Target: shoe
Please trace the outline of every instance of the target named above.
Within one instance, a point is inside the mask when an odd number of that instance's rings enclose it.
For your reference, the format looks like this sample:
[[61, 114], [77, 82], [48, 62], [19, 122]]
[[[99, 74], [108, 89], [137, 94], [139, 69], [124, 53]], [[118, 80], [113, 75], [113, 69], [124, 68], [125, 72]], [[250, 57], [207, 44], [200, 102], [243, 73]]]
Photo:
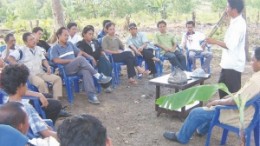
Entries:
[[100, 104], [100, 102], [95, 94], [90, 94], [88, 97], [88, 101], [93, 104]]
[[104, 90], [106, 94], [107, 93], [112, 93], [112, 88], [110, 86], [108, 87]]
[[112, 77], [108, 77], [101, 73], [99, 79], [98, 78], [98, 83], [103, 84], [105, 84], [111, 81]]
[[169, 131], [166, 132], [163, 134], [164, 138], [168, 139], [169, 140], [178, 142], [178, 140], [175, 132], [167, 132]]
[[60, 117], [68, 117], [73, 115], [69, 113], [64, 109], [61, 109], [58, 115]]

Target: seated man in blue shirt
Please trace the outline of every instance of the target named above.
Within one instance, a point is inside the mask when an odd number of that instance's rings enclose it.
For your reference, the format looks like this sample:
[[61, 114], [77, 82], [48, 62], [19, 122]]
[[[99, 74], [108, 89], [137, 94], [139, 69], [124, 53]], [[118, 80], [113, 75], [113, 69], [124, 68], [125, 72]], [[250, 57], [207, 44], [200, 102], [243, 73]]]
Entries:
[[151, 78], [156, 76], [156, 72], [155, 63], [154, 63], [155, 61], [159, 62], [161, 60], [157, 58], [153, 55], [153, 46], [150, 45], [148, 40], [144, 33], [142, 32], [138, 32], [137, 27], [138, 26], [134, 23], [130, 23], [128, 27], [129, 27], [130, 36], [129, 37], [127, 41], [128, 46], [135, 52], [136, 56], [142, 56], [147, 64], [148, 68], [148, 69], [150, 72], [150, 74]]
[[[86, 59], [86, 58], [90, 56], [86, 53], [78, 49], [75, 45], [70, 42], [68, 42], [68, 36], [69, 38], [68, 30], [64, 27], [60, 27], [56, 33], [56, 35], [58, 39], [58, 44], [57, 44], [52, 48], [51, 53], [51, 60], [55, 63], [64, 65], [64, 68], [67, 74], [81, 74], [83, 77], [84, 91], [85, 91], [88, 98], [88, 101], [93, 104], [98, 104], [100, 103], [96, 95], [96, 90], [94, 84], [94, 82], [92, 76], [93, 76], [98, 79], [98, 83], [104, 84], [108, 83], [113, 78], [109, 77], [106, 77], [105, 75], [98, 73]], [[91, 59], [93, 58], [88, 58]]]

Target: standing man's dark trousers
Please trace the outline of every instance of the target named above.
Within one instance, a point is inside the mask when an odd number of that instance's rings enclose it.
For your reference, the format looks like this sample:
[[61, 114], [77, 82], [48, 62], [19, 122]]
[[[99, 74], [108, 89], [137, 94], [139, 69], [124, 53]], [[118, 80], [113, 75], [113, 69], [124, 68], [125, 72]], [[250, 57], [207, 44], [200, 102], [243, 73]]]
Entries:
[[153, 55], [153, 49], [143, 49], [143, 51], [141, 52], [146, 63], [147, 63], [148, 69], [149, 70], [152, 72], [149, 74], [156, 74], [156, 69], [154, 61], [151, 59], [156, 56]]
[[[241, 72], [236, 71], [232, 69], [222, 69], [221, 72], [219, 80], [219, 83], [224, 83], [227, 87], [229, 91], [229, 92], [234, 93], [238, 91], [241, 87]], [[219, 90], [219, 95], [220, 99], [226, 96], [228, 94], [221, 90]]]

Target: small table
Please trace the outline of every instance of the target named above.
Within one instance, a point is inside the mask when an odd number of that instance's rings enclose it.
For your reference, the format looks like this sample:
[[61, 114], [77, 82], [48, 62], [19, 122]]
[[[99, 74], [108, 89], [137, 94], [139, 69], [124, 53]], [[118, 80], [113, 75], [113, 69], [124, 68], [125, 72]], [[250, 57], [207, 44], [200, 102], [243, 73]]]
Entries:
[[[184, 72], [187, 74], [188, 78], [188, 79], [187, 83], [181, 84], [174, 84], [168, 83], [168, 79], [170, 75], [171, 74], [164, 75], [160, 77], [155, 78], [150, 80], [150, 84], [156, 85], [156, 97], [155, 102], [160, 96], [160, 87], [164, 87], [173, 88], [175, 89], [175, 93], [179, 91], [180, 90], [184, 90], [193, 86], [197, 84], [201, 84], [200, 85], [204, 84], [204, 81], [211, 77], [209, 76], [206, 78], [194, 78], [190, 77], [191, 72]], [[155, 109], [157, 112], [157, 116], [158, 116], [162, 113], [166, 113], [171, 115], [176, 116], [183, 118], [185, 118], [193, 108], [197, 107], [201, 107], [203, 104], [203, 102], [199, 101], [198, 101], [194, 103], [194, 104], [182, 107], [180, 110], [174, 110], [174, 111], [159, 107], [156, 103], [155, 105]]]

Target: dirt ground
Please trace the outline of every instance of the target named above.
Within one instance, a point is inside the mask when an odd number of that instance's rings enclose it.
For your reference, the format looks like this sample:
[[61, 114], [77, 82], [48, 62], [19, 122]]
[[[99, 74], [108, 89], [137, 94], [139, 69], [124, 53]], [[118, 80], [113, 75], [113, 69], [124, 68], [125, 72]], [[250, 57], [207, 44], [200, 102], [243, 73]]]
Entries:
[[[108, 135], [112, 140], [114, 146], [177, 146], [181, 145], [167, 140], [162, 137], [163, 132], [167, 130], [178, 131], [178, 130], [184, 122], [177, 118], [164, 114], [162, 114], [157, 118], [154, 106], [155, 100], [155, 86], [150, 84], [149, 83], [149, 79], [145, 78], [138, 80], [138, 85], [134, 86], [130, 86], [127, 81], [127, 76], [125, 71], [123, 68], [123, 76], [121, 76], [121, 84], [114, 89], [113, 93], [107, 94], [103, 92], [98, 95], [101, 102], [101, 105], [93, 105], [88, 102], [86, 97], [83, 92], [76, 95], [75, 101], [69, 110], [74, 115], [82, 114], [84, 113], [93, 115], [100, 119], [107, 128]], [[206, 84], [216, 83], [218, 79], [220, 70], [219, 66], [221, 50], [217, 49], [213, 49], [214, 57], [211, 67], [211, 71], [212, 73], [211, 78], [206, 81]], [[214, 146], [219, 145], [222, 132], [219, 128], [214, 128], [211, 140], [211, 145]], [[203, 146], [205, 142], [206, 137], [201, 137], [193, 136], [188, 146]], [[243, 80], [243, 84], [251, 75], [252, 71], [250, 63], [247, 63], [245, 71], [242, 76]], [[230, 133], [228, 139], [228, 146], [234, 146], [238, 145], [238, 138], [232, 133]], [[164, 74], [169, 73], [170, 68], [168, 62], [164, 62]], [[174, 89], [162, 88], [162, 95], [174, 92]], [[61, 100], [63, 104], [69, 104], [65, 98]], [[62, 122], [62, 118], [57, 122], [57, 126]], [[215, 95], [213, 99], [217, 99], [219, 95]]]

